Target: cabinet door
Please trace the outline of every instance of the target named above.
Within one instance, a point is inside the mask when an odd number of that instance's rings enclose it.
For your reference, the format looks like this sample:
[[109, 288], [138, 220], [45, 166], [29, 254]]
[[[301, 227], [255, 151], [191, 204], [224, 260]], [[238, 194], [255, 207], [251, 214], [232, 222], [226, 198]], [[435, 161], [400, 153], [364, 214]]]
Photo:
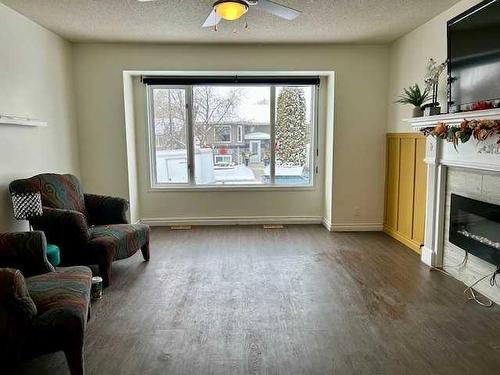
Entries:
[[398, 212], [399, 179], [399, 172], [400, 138], [387, 137], [387, 158], [386, 201], [385, 220], [385, 224], [393, 230], [397, 230]]
[[415, 161], [414, 207], [413, 224], [413, 235], [412, 239], [419, 244], [423, 244], [424, 238], [425, 219], [426, 199], [427, 168], [424, 161], [426, 148], [426, 142], [425, 138], [416, 138]]
[[407, 238], [411, 240], [413, 233], [414, 194], [415, 172], [415, 139], [407, 138], [401, 138], [400, 147], [399, 197], [398, 218], [398, 231]]

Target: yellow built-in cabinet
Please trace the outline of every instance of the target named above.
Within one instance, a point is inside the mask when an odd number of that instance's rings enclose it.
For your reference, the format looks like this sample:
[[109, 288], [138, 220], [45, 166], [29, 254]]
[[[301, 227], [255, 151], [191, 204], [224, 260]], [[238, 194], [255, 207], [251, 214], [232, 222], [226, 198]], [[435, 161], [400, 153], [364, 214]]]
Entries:
[[416, 252], [420, 253], [420, 248], [423, 243], [424, 233], [426, 190], [426, 166], [424, 162], [425, 154], [425, 137], [418, 133], [388, 133], [387, 138], [386, 189], [384, 231]]

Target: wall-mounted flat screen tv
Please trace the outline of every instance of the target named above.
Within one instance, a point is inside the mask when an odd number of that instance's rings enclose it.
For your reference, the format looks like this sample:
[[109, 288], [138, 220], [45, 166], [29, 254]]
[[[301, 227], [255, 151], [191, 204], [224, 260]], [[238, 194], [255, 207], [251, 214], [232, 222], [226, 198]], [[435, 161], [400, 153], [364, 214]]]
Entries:
[[474, 7], [454, 18], [448, 22], [448, 75], [449, 86], [448, 97], [449, 103], [448, 107], [450, 112], [471, 110], [474, 103], [485, 101], [498, 107], [500, 100], [500, 0], [488, 0], [480, 3]]

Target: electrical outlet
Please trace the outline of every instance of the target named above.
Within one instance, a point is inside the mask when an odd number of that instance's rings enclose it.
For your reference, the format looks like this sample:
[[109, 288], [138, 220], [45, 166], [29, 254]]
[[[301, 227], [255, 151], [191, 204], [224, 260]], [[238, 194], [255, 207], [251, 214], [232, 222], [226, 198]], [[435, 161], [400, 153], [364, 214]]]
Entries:
[[354, 215], [355, 217], [359, 217], [360, 215], [360, 207], [356, 206], [355, 208], [354, 206]]

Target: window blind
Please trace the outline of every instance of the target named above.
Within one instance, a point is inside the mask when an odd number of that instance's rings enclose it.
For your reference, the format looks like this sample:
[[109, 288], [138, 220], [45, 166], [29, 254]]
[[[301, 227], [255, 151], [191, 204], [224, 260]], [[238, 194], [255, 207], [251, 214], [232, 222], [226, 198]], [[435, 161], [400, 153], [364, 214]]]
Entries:
[[234, 85], [258, 85], [262, 84], [279, 85], [319, 85], [320, 81], [320, 76], [142, 76], [141, 79], [144, 84], [149, 85]]

